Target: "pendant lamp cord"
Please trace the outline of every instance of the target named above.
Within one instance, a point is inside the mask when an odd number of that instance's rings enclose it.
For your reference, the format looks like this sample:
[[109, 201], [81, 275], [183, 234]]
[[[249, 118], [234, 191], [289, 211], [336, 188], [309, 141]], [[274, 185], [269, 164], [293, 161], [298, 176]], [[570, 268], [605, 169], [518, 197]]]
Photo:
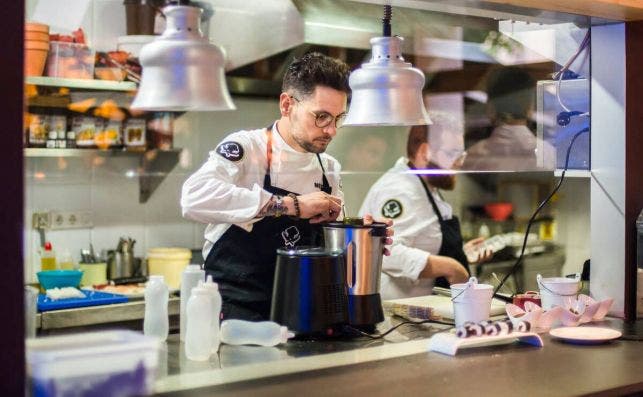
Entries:
[[382, 18], [383, 26], [383, 36], [386, 37], [391, 37], [391, 23], [390, 23], [392, 15], [392, 7], [389, 5], [385, 5], [384, 8], [384, 17]]

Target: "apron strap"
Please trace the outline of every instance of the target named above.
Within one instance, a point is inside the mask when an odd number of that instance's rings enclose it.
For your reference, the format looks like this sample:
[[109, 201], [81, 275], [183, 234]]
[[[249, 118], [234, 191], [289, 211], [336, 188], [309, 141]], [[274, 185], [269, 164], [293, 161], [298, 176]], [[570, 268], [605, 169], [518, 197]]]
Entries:
[[[427, 185], [427, 184], [421, 176], [422, 175], [416, 174], [420, 181], [422, 185], [433, 208], [433, 209], [437, 216], [440, 223], [442, 223], [444, 220], [440, 211]], [[409, 163], [410, 168], [415, 170], [415, 168]]]

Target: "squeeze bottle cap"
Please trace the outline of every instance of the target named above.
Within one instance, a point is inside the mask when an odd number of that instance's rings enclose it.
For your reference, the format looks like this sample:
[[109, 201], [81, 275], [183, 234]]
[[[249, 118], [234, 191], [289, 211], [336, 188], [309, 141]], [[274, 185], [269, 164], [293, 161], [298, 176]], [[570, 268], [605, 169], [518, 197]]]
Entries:
[[52, 250], [52, 246], [51, 242], [47, 241], [44, 246], [44, 250], [46, 251], [50, 251]]
[[294, 337], [295, 335], [294, 333], [290, 332], [286, 326], [281, 326], [280, 329], [280, 343], [286, 343], [288, 340], [289, 339]]
[[202, 295], [210, 295], [209, 291], [202, 285], [200, 285], [198, 286], [193, 288], [191, 292], [191, 296]]
[[210, 288], [214, 290], [218, 290], [218, 284], [213, 282], [212, 276], [208, 274], [207, 279], [207, 280], [204, 285], [208, 288]]
[[196, 264], [189, 264], [184, 271], [184, 272], [191, 273], [199, 272], [202, 270], [200, 265]]

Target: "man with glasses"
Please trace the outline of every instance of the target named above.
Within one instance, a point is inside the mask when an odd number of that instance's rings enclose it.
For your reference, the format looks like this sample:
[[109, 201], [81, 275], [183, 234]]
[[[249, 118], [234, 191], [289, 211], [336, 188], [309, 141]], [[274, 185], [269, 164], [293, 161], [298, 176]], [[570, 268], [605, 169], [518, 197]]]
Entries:
[[223, 299], [222, 318], [236, 318], [250, 320], [265, 320], [269, 318], [277, 248], [317, 245], [316, 234], [319, 223], [336, 220], [340, 213], [343, 197], [340, 184], [340, 166], [337, 160], [325, 153], [327, 146], [335, 136], [346, 115], [349, 67], [342, 62], [318, 53], [310, 53], [292, 62], [285, 74], [279, 99], [280, 119], [264, 129], [238, 131], [227, 136], [210, 154], [208, 161], [184, 183], [181, 200], [183, 216], [206, 224], [204, 254], [206, 271], [218, 284]]
[[[446, 287], [450, 284], [464, 282], [469, 278], [469, 260], [464, 251], [473, 252], [482, 243], [483, 239], [475, 239], [463, 244], [459, 223], [450, 206], [442, 197], [438, 190], [453, 190], [455, 186], [455, 174], [438, 171], [443, 168], [458, 169], [464, 157], [462, 151], [449, 151], [446, 144], [438, 139], [431, 141], [442, 145], [432, 148], [429, 144], [429, 130], [426, 125], [411, 127], [407, 142], [407, 156], [399, 158], [395, 165], [372, 186], [363, 202], [360, 213], [378, 213], [395, 221], [396, 237], [390, 256], [383, 259], [380, 295], [385, 299], [391, 299], [430, 295], [434, 286]], [[442, 132], [438, 129], [445, 127], [444, 118], [431, 114], [434, 123], [431, 127], [431, 134]], [[470, 255], [472, 264], [490, 259], [491, 253], [486, 251]], [[430, 170], [436, 170], [433, 175]]]

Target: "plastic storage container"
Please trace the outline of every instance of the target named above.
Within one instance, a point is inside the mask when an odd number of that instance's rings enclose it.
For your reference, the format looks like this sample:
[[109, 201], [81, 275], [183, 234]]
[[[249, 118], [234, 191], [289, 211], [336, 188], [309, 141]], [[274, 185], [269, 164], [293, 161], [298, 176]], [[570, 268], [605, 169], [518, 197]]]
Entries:
[[212, 349], [212, 339], [211, 332], [213, 320], [213, 304], [210, 291], [202, 286], [202, 282], [200, 285], [192, 289], [191, 295], [187, 305], [187, 316], [185, 346], [185, 352], [186, 356], [189, 360], [200, 361], [205, 361], [209, 359]]
[[165, 281], [170, 289], [177, 289], [180, 287], [181, 275], [190, 262], [191, 256], [191, 250], [182, 248], [153, 248], [148, 251], [148, 267], [149, 275], [161, 275], [165, 277]]
[[242, 320], [230, 319], [232, 320], [226, 320], [221, 323], [221, 342], [232, 345], [249, 345], [272, 346], [282, 343], [286, 343], [288, 339], [294, 337], [294, 334], [288, 331], [287, 327], [281, 326], [277, 323], [268, 321], [258, 322], [254, 322]]
[[47, 75], [54, 77], [84, 79], [93, 79], [94, 75], [94, 71], [95, 51], [84, 44], [71, 43], [67, 42], [55, 42], [50, 42], [50, 47], [47, 62]]
[[186, 322], [187, 315], [186, 313], [187, 303], [190, 297], [192, 289], [197, 286], [199, 281], [205, 281], [205, 272], [199, 265], [191, 264], [183, 271], [182, 275], [180, 295], [180, 340], [185, 342]]
[[140, 395], [151, 394], [159, 357], [160, 342], [133, 331], [120, 330], [95, 333], [87, 333], [31, 339], [26, 339], [26, 350], [27, 370], [31, 386], [31, 396], [85, 396], [89, 395], [118, 396]]
[[144, 334], [147, 336], [153, 336], [166, 341], [169, 331], [168, 305], [169, 293], [167, 285], [164, 282], [163, 276], [154, 275], [149, 277], [149, 280], [146, 286], [145, 295]]

